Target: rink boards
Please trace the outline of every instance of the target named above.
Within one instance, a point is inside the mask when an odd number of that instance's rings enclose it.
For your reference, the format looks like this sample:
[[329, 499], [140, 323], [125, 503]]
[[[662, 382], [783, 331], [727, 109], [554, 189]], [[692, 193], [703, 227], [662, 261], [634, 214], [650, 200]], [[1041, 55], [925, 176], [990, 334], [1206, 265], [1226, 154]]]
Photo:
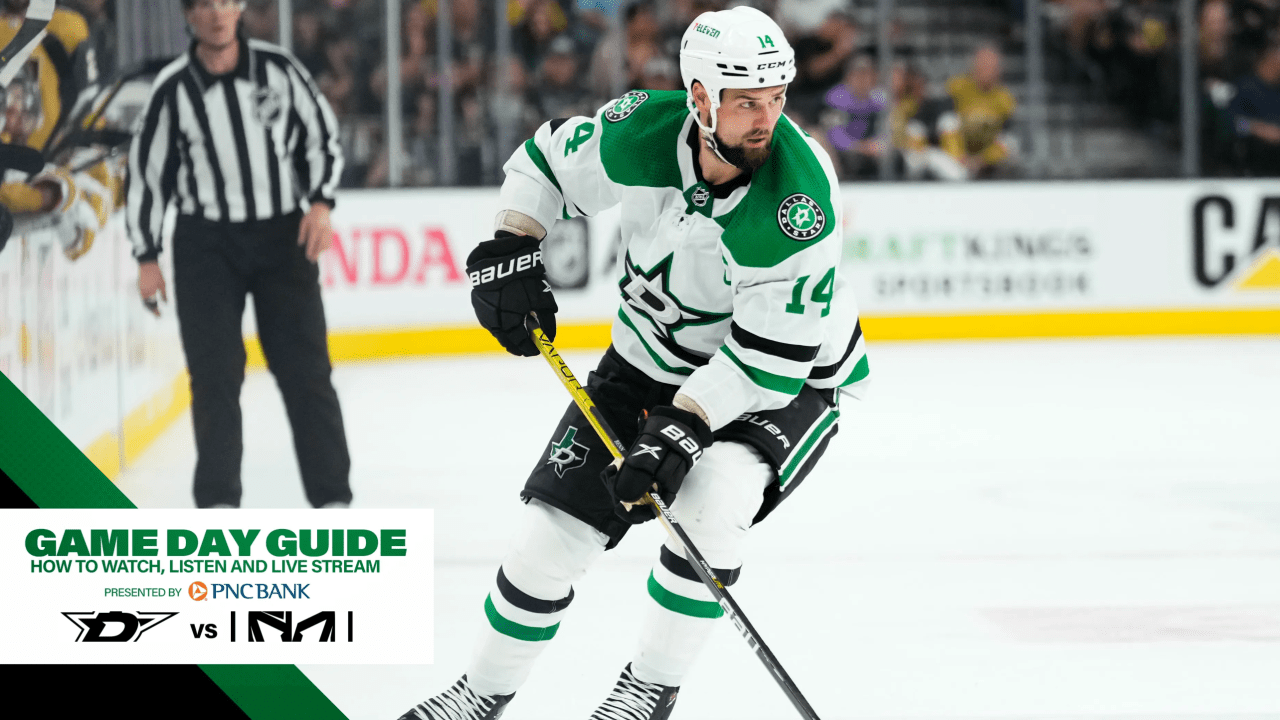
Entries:
[[[843, 269], [856, 292], [867, 336], [874, 341], [891, 340], [1164, 335], [1280, 334], [1280, 193], [1272, 182], [1187, 182], [1029, 183], [846, 185], [843, 189]], [[189, 399], [172, 305], [163, 306], [160, 320], [150, 317], [136, 300], [136, 269], [119, 217], [85, 257], [67, 262], [48, 230], [15, 236], [0, 257], [0, 369], [109, 475], [113, 475], [186, 408]], [[321, 273], [334, 362], [498, 351], [498, 345], [474, 322], [464, 270], [467, 254], [490, 233], [499, 202], [497, 189], [353, 191], [342, 194], [334, 215], [334, 248], [322, 258]], [[544, 244], [549, 275], [557, 290], [561, 348], [604, 348], [609, 342], [608, 319], [617, 302], [618, 211], [560, 222]], [[250, 365], [262, 366], [250, 311], [245, 313]]]
[[[883, 339], [934, 339], [1272, 333], [1280, 331], [1280, 192], [1264, 183], [1040, 183], [845, 185], [843, 270], [854, 286], [869, 337]], [[489, 234], [499, 198], [494, 190], [352, 192], [344, 196], [335, 221], [335, 248], [323, 260], [326, 307], [337, 356], [350, 358], [480, 351], [497, 347], [474, 326], [464, 273], [466, 255]], [[569, 343], [599, 348], [608, 342], [607, 321], [617, 300], [618, 211], [591, 218], [559, 222], [544, 249]]]

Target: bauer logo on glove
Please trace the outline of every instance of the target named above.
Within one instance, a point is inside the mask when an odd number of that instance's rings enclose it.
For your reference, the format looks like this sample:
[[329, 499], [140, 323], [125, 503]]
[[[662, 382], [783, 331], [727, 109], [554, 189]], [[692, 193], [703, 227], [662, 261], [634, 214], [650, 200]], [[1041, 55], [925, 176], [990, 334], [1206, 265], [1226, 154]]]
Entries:
[[539, 239], [499, 230], [494, 239], [483, 242], [468, 256], [466, 271], [472, 285], [472, 305], [479, 323], [489, 331], [509, 353], [520, 356], [535, 356], [540, 354], [525, 328], [525, 317], [534, 312], [547, 338], [554, 340], [556, 332], [555, 314], [558, 307], [548, 284]]
[[[614, 513], [633, 525], [655, 518], [652, 508], [635, 504], [654, 488], [666, 503], [674, 501], [686, 475], [712, 442], [712, 431], [697, 414], [671, 406], [661, 406], [654, 409], [643, 419], [640, 434], [628, 452], [620, 468], [611, 465], [602, 472], [601, 478], [613, 501]], [[627, 510], [623, 502], [635, 505]]]
[[500, 279], [504, 279], [518, 272], [522, 272], [532, 268], [542, 266], [542, 253], [540, 249], [531, 253], [498, 265], [491, 265], [470, 273], [468, 277], [473, 288]]

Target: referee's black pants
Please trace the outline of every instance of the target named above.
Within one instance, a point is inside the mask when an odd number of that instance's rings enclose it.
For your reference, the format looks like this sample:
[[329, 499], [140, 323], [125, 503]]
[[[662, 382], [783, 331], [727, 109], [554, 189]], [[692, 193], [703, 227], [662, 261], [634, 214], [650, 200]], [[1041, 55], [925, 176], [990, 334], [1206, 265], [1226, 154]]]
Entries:
[[283, 394], [307, 499], [316, 508], [331, 502], [351, 502], [348, 478], [350, 463], [340, 405], [330, 377], [331, 370], [317, 264], [311, 263], [297, 243], [301, 214], [296, 213], [271, 220], [248, 223], [216, 223], [196, 217], [180, 216], [174, 231], [173, 257], [177, 314], [191, 381], [192, 415], [197, 452], [194, 491], [197, 508], [223, 504], [239, 507], [241, 496], [242, 425], [240, 399], [246, 360], [241, 326], [247, 292], [253, 294], [260, 342], [269, 368]]

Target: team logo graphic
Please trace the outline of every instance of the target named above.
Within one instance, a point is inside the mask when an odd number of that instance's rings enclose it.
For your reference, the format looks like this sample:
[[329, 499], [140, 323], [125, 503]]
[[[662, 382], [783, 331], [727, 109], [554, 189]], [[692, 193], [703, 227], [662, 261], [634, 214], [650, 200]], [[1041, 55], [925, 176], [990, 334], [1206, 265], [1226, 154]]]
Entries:
[[[673, 255], [668, 255], [648, 272], [633, 264], [628, 253], [624, 263], [626, 274], [619, 284], [625, 304], [650, 321], [657, 331], [659, 339], [667, 349], [683, 359], [687, 352], [679, 347], [672, 339], [674, 333], [687, 326], [712, 324], [728, 319], [731, 313], [713, 313], [686, 306], [670, 291], [670, 278]], [[705, 363], [705, 358], [693, 358], [686, 361], [700, 365]]]
[[613, 106], [606, 110], [604, 114], [605, 118], [611, 122], [618, 122], [626, 118], [631, 114], [644, 102], [649, 98], [649, 93], [642, 91], [632, 91], [625, 94], [616, 101]]
[[803, 242], [819, 236], [827, 223], [825, 213], [815, 201], [806, 195], [797, 193], [786, 198], [779, 207], [777, 218], [780, 228], [791, 239]]
[[[321, 642], [336, 642], [337, 613], [333, 611], [321, 611], [304, 619], [300, 619], [295, 623], [293, 611], [248, 611], [248, 630], [249, 642], [266, 642], [268, 638], [277, 637], [270, 630], [277, 630], [280, 642], [302, 642], [306, 637]], [[348, 642], [352, 642], [353, 622], [353, 612], [348, 611]], [[305, 632], [312, 628], [319, 628], [316, 632], [304, 636]], [[264, 628], [270, 629], [264, 635]]]
[[552, 445], [547, 464], [554, 464], [556, 474], [562, 478], [566, 471], [584, 466], [590, 448], [575, 441], [578, 428], [569, 425], [563, 438]]
[[691, 202], [696, 206], [700, 208], [705, 207], [711, 195], [707, 188], [698, 185], [694, 190], [691, 196]]
[[143, 612], [133, 613], [112, 611], [110, 612], [62, 612], [64, 616], [80, 629], [74, 642], [136, 642], [143, 634], [177, 614], [176, 612]]
[[280, 93], [269, 87], [264, 87], [256, 90], [253, 97], [254, 101], [253, 112], [255, 117], [262, 125], [271, 125], [277, 122], [282, 115], [283, 103]]
[[200, 581], [195, 581], [190, 584], [188, 590], [189, 596], [192, 600], [199, 601], [203, 601], [208, 599], [208, 586], [204, 583]]

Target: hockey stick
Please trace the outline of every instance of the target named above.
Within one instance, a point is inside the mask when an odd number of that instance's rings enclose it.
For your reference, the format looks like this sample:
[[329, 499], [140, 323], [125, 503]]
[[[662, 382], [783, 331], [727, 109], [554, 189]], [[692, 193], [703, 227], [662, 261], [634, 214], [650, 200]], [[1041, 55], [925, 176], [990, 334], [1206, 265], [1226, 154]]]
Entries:
[[[641, 501], [652, 506], [659, 521], [671, 537], [683, 550], [686, 558], [725, 613], [733, 622], [749, 645], [774, 678], [800, 715], [807, 720], [819, 720], [816, 713], [751, 624], [703, 556], [697, 549], [662, 499], [654, 493], [646, 493]], [[535, 316], [531, 314], [526, 317], [526, 329], [538, 347], [540, 353], [551, 366], [582, 412], [615, 458], [615, 464], [621, 464], [627, 449], [613, 432], [598, 409], [543, 331]]]
[[43, 39], [55, 8], [55, 0], [31, 0], [22, 23], [15, 36], [0, 52], [0, 87], [7, 87], [20, 70], [23, 64]]

